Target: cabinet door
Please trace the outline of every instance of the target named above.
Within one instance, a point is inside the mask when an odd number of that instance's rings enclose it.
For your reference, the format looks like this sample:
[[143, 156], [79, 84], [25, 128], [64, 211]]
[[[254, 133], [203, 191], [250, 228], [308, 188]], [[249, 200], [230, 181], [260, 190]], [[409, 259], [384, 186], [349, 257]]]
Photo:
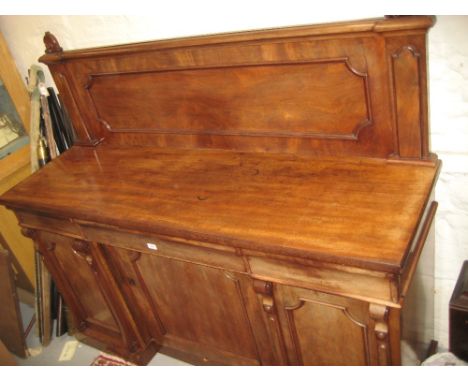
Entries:
[[275, 300], [289, 363], [295, 365], [368, 365], [374, 363], [371, 349], [375, 346], [373, 336], [374, 322], [371, 322], [369, 315], [369, 304], [365, 302], [300, 288], [278, 285], [274, 285]]
[[[130, 309], [145, 317], [144, 321], [150, 325], [148, 329], [168, 353], [195, 363], [217, 364], [254, 365], [262, 363], [255, 337], [262, 337], [261, 329], [257, 332], [255, 328], [262, 319], [259, 305], [249, 278], [244, 275], [186, 261], [112, 247], [106, 247], [107, 257], [118, 274], [119, 284], [129, 284], [122, 289], [127, 291], [127, 300], [131, 300], [135, 306]], [[262, 344], [266, 345], [263, 336]]]
[[93, 338], [110, 350], [119, 353], [136, 350], [137, 346], [126, 321], [121, 319], [125, 313], [115, 310], [118, 303], [113, 304], [112, 300], [118, 297], [112, 292], [112, 280], [107, 274], [98, 249], [91, 243], [47, 232], [39, 232], [36, 236], [44, 261], [66, 302], [72, 311], [79, 330], [87, 336]]

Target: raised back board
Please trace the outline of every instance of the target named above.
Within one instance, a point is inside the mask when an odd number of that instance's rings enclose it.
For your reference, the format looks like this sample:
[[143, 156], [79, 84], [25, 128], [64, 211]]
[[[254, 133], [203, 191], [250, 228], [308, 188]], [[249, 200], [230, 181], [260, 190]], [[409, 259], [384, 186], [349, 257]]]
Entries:
[[429, 159], [427, 115], [426, 60], [426, 31], [434, 23], [430, 16], [383, 19], [186, 38], [64, 52], [50, 34], [45, 38], [48, 53], [40, 59], [48, 64], [72, 118], [81, 144], [96, 144], [102, 141], [109, 145], [149, 145], [180, 148], [217, 148], [247, 151], [265, 151], [340, 156], [362, 156], [388, 158]]

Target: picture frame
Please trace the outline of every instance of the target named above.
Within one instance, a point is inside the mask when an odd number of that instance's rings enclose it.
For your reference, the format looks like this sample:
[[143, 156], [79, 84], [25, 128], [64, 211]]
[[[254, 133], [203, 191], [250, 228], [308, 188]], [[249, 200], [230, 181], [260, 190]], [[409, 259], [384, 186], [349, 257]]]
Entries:
[[[30, 98], [25, 84], [21, 78], [3, 35], [0, 32], [0, 79], [4, 86], [16, 110], [18, 116], [27, 134], [29, 133], [30, 115]], [[15, 172], [29, 164], [30, 156], [30, 152], [29, 145], [24, 145], [12, 153], [0, 159], [0, 181], [15, 173]]]

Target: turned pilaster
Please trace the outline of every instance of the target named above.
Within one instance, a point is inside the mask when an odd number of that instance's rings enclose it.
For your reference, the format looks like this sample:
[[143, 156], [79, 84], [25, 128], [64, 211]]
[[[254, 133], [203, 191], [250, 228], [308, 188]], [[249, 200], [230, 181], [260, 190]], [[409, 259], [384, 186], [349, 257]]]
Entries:
[[376, 342], [377, 350], [377, 360], [379, 365], [388, 365], [390, 360], [389, 353], [390, 355], [388, 332], [389, 334], [388, 317], [388, 307], [374, 304], [370, 304], [369, 309], [370, 317], [374, 322], [374, 333]]

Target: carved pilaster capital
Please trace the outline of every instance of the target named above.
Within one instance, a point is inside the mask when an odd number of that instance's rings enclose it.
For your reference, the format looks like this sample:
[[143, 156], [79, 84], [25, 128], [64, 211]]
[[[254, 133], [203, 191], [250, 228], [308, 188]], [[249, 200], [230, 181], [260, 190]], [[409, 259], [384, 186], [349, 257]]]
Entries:
[[388, 323], [388, 307], [381, 305], [374, 304], [370, 304], [369, 309], [369, 313], [370, 317], [374, 322], [374, 332], [376, 340], [377, 346], [378, 361], [380, 365], [388, 365], [389, 361], [389, 349], [388, 334], [389, 330]]
[[56, 247], [56, 243], [52, 242], [51, 242], [47, 244], [46, 247], [47, 251], [52, 252], [54, 251]]
[[36, 231], [30, 228], [23, 228], [25, 227], [21, 228], [21, 232], [23, 236], [27, 237], [34, 240], [36, 232]]
[[73, 252], [78, 256], [85, 260], [90, 267], [91, 267], [94, 272], [96, 272], [95, 263], [94, 265], [94, 260], [91, 253], [91, 247], [89, 242], [83, 240], [75, 239], [72, 243], [71, 247], [72, 247]]
[[130, 262], [134, 263], [134, 262], [138, 261], [141, 257], [141, 253], [136, 251], [130, 251], [129, 254], [129, 258]]
[[413, 56], [414, 58], [419, 59], [421, 55], [417, 48], [415, 46], [411, 45], [406, 45], [401, 47], [396, 51], [392, 53], [392, 59], [399, 59], [401, 55], [409, 54]]
[[253, 280], [253, 287], [256, 293], [261, 296], [262, 305], [264, 310], [269, 316], [269, 320], [274, 320], [275, 309], [273, 295], [273, 287], [272, 283], [268, 281], [258, 280]]
[[90, 251], [90, 247], [89, 243], [83, 240], [75, 239], [72, 244], [72, 249], [76, 252], [83, 254], [88, 254]]
[[272, 283], [268, 281], [258, 280], [254, 279], [256, 280], [253, 280], [253, 287], [256, 293], [271, 296], [272, 294]]
[[275, 359], [278, 364], [286, 365], [288, 362], [286, 354], [286, 349], [281, 329], [277, 308], [274, 297], [274, 292], [273, 283], [269, 281], [259, 280], [253, 279], [253, 288], [257, 295], [262, 306], [264, 313], [263, 317], [265, 321], [271, 348], [273, 349]]

